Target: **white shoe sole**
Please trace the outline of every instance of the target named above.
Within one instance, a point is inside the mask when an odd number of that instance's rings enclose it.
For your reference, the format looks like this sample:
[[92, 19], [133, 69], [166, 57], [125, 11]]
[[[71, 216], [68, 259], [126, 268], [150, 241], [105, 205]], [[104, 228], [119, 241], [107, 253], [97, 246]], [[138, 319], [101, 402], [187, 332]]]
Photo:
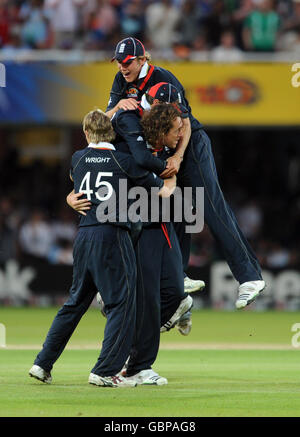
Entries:
[[173, 328], [179, 320], [181, 316], [191, 309], [193, 305], [193, 299], [189, 295], [181, 301], [181, 303], [169, 321], [167, 322], [161, 327], [160, 332], [165, 332]]
[[266, 287], [266, 284], [262, 289], [257, 291], [255, 295], [250, 299], [248, 301], [242, 300], [241, 301], [237, 300], [235, 304], [237, 310], [238, 309], [242, 309], [251, 304], [257, 297]]
[[158, 386], [167, 385], [168, 383], [168, 381], [164, 378], [155, 382], [146, 382], [138, 383], [138, 385], [149, 385], [153, 386], [154, 385]]
[[113, 382], [109, 381], [106, 380], [104, 376], [103, 379], [101, 376], [93, 374], [92, 373], [89, 377], [88, 382], [89, 384], [94, 385], [100, 387], [119, 388], [132, 388], [137, 386], [137, 384], [136, 382], [131, 384], [125, 385], [127, 384], [114, 384]]
[[192, 287], [188, 286], [184, 286], [184, 291], [187, 293], [192, 293], [194, 292], [203, 290], [205, 287], [205, 282], [201, 280], [194, 281], [199, 283], [198, 284]]
[[43, 370], [38, 366], [34, 365], [29, 371], [29, 376], [34, 378], [42, 382], [47, 384], [51, 384], [52, 382], [52, 378], [43, 374]]

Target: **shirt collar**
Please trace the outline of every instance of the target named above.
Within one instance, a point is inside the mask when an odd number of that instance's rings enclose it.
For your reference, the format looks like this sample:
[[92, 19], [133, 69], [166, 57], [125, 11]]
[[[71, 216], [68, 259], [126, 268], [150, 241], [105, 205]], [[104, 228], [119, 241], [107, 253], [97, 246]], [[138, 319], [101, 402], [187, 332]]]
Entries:
[[116, 150], [114, 146], [112, 144], [105, 142], [100, 142], [96, 144], [94, 143], [90, 143], [88, 146], [88, 147], [93, 148], [100, 148], [112, 150]]
[[143, 109], [143, 110], [147, 111], [151, 109], [151, 105], [149, 103], [146, 98], [146, 96], [147, 95], [143, 94], [141, 100], [140, 105]]
[[138, 79], [140, 79], [144, 78], [147, 74], [149, 66], [149, 65], [146, 61], [142, 68], [139, 74]]

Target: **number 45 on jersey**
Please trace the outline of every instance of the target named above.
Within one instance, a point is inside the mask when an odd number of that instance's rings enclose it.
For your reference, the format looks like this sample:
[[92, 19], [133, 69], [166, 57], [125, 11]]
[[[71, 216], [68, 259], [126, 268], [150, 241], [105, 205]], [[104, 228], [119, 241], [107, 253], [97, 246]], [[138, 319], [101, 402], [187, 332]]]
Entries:
[[[94, 187], [91, 188], [91, 172], [89, 171], [84, 176], [80, 185], [79, 192], [85, 194], [88, 200], [92, 200], [91, 199], [93, 195], [100, 201], [105, 201], [109, 199], [113, 193], [113, 188], [110, 182], [100, 179], [103, 177], [112, 177], [114, 173], [110, 172], [98, 172], [95, 183]], [[102, 186], [107, 188], [107, 193], [102, 196], [99, 194], [99, 190]]]

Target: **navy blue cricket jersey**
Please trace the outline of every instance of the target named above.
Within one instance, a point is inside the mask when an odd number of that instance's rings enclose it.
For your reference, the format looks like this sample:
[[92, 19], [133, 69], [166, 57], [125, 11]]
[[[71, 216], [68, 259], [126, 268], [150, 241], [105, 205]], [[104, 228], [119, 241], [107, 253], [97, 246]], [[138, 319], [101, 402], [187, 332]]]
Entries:
[[118, 72], [115, 77], [110, 94], [110, 98], [106, 110], [107, 111], [115, 107], [120, 100], [126, 98], [134, 98], [139, 101], [140, 101], [146, 90], [160, 82], [165, 82], [170, 83], [175, 86], [180, 94], [182, 101], [181, 103], [188, 109], [192, 130], [197, 130], [203, 128], [203, 126], [198, 120], [193, 117], [189, 103], [185, 96], [184, 88], [177, 78], [169, 71], [163, 68], [151, 65], [146, 63], [141, 70], [140, 77], [136, 81], [136, 83], [127, 83], [121, 72]]
[[138, 165], [159, 175], [163, 172], [166, 167], [166, 161], [153, 156], [151, 147], [147, 145], [147, 143], [144, 138], [142, 127], [140, 122], [142, 109], [140, 108], [136, 110], [126, 110], [120, 109], [114, 114], [111, 121], [115, 132], [117, 136], [114, 142], [117, 150], [126, 153], [131, 153]]
[[[129, 189], [135, 186], [142, 186], [148, 190], [152, 187], [162, 188], [164, 181], [154, 174], [137, 165], [134, 159], [131, 155], [117, 151], [113, 145], [108, 143], [100, 143], [96, 144], [91, 144], [87, 147], [74, 153], [72, 157], [70, 174], [74, 182], [74, 187], [75, 193], [82, 192], [92, 205], [86, 216], [80, 216], [80, 221], [79, 226], [85, 226], [98, 225], [97, 210], [98, 206], [103, 202], [114, 200], [116, 207], [115, 212], [109, 220], [109, 224], [124, 226], [130, 229], [130, 224], [129, 220], [125, 220], [121, 217], [119, 208], [121, 196], [127, 196]], [[116, 197], [111, 199], [111, 195]]]

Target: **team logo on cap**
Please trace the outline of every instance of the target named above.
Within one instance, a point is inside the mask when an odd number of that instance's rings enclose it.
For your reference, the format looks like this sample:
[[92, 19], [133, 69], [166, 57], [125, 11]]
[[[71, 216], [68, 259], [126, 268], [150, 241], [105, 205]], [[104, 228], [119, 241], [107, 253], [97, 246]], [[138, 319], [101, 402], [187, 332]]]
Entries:
[[125, 43], [122, 43], [119, 48], [118, 53], [123, 53], [125, 49], [126, 45]]

